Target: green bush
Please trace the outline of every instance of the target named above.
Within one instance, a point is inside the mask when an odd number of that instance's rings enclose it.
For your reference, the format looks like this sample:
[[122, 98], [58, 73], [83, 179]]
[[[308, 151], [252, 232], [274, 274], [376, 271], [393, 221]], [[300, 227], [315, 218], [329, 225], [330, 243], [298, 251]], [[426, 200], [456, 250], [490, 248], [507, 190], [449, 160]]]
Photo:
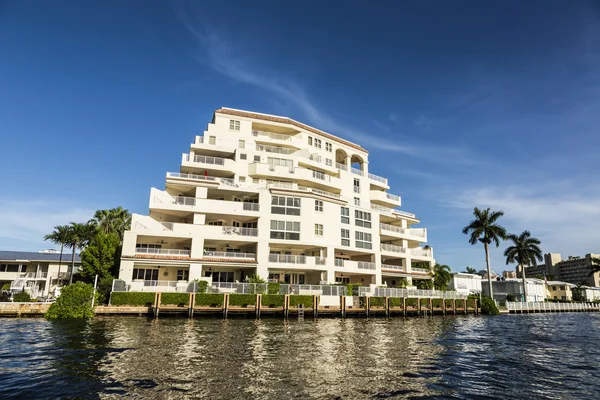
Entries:
[[407, 298], [406, 301], [406, 306], [409, 307], [417, 307], [417, 299], [415, 298]]
[[420, 299], [420, 302], [422, 306], [429, 307], [429, 305], [430, 299], [428, 298], [424, 298], [426, 299]]
[[10, 289], [10, 283], [7, 283], [3, 285], [1, 290], [4, 291], [9, 291]]
[[402, 298], [391, 298], [389, 299], [390, 307], [402, 307], [403, 305], [403, 303]]
[[198, 289], [197, 293], [201, 293], [202, 294], [207, 292], [208, 284], [208, 282], [204, 280], [197, 280], [198, 288]]
[[98, 305], [103, 304], [108, 304], [110, 298], [110, 294], [112, 290], [112, 286], [114, 278], [110, 276], [102, 278], [98, 281], [97, 291], [98, 295]]
[[492, 298], [486, 296], [482, 298], [481, 310], [482, 314], [495, 315], [499, 314], [499, 311], [495, 303]]
[[[347, 284], [346, 287], [346, 295], [349, 296], [353, 296], [354, 294], [354, 288], [357, 288], [357, 291], [360, 286], [360, 284], [359, 283], [355, 283], [353, 284]], [[357, 292], [356, 292], [357, 294], [359, 293]]]
[[415, 286], [419, 289], [426, 290], [430, 290], [434, 289], [434, 285], [433, 280], [428, 279], [424, 279], [422, 280], [416, 280], [413, 282]]
[[206, 293], [202, 294], [198, 293], [195, 297], [195, 305], [198, 306], [223, 307], [224, 295], [217, 293]]
[[284, 300], [285, 296], [284, 295], [272, 294], [266, 294], [261, 296], [261, 305], [265, 307], [273, 308], [282, 307], [284, 306]]
[[91, 305], [94, 289], [92, 285], [78, 282], [62, 288], [61, 295], [57, 298], [56, 302], [51, 305], [45, 316], [49, 319], [62, 319], [85, 318], [91, 318], [94, 314]]
[[370, 306], [373, 307], [385, 307], [385, 298], [383, 297], [370, 297]]
[[232, 306], [237, 306], [246, 307], [250, 305], [254, 306], [256, 303], [256, 295], [252, 294], [231, 294], [229, 297], [229, 305]]
[[289, 298], [289, 306], [292, 307], [299, 307], [297, 306], [302, 303], [305, 308], [309, 308], [313, 307], [313, 296], [309, 295], [290, 295]]
[[111, 296], [111, 305], [116, 306], [153, 306], [155, 298], [155, 293], [143, 292], [113, 292]]
[[398, 282], [394, 287], [397, 288], [406, 288], [408, 285], [408, 280], [405, 278], [400, 278]]
[[190, 297], [190, 293], [161, 293], [161, 305], [176, 305], [181, 307], [189, 305]]
[[453, 303], [454, 302], [450, 299], [446, 299], [445, 301], [446, 303], [446, 307], [452, 307]]
[[506, 299], [506, 301], [513, 302], [515, 301], [515, 295], [513, 294], [507, 294]]
[[19, 292], [14, 295], [13, 300], [15, 302], [30, 302], [31, 300], [30, 296], [28, 293], [24, 292]]
[[279, 294], [280, 288], [280, 283], [269, 283], [268, 286], [268, 294], [274, 295]]
[[432, 302], [434, 308], [442, 308], [442, 299], [433, 299]]

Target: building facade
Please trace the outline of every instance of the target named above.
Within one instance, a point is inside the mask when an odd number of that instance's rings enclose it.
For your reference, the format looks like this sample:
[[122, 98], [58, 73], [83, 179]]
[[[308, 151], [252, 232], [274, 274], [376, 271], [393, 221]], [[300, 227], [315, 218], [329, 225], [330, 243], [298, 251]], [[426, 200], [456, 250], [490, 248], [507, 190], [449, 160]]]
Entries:
[[[493, 299], [501, 303], [507, 302], [507, 296], [511, 296], [515, 299], [510, 301], [524, 301], [522, 278], [517, 279], [509, 278], [510, 279], [498, 280], [492, 280]], [[531, 302], [535, 302], [544, 301], [547, 296], [546, 286], [543, 280], [532, 278], [527, 278], [526, 283], [527, 297], [526, 301]], [[484, 295], [489, 296], [489, 290], [487, 284], [483, 284], [482, 287]]]
[[397, 209], [401, 204], [400, 196], [390, 193], [387, 179], [369, 171], [368, 151], [358, 145], [288, 118], [223, 108], [216, 111], [203, 136], [196, 137], [188, 153], [183, 154], [178, 172], [167, 172], [165, 190], [151, 189], [148, 216], [133, 214], [131, 230], [125, 232], [119, 278], [130, 285], [182, 287], [191, 280], [204, 279], [213, 282], [242, 282], [254, 274], [271, 281], [296, 284], [351, 283], [389, 285], [401, 279], [430, 279], [429, 273], [434, 261], [432, 248], [425, 246], [427, 235], [426, 229], [414, 227], [420, 222], [415, 215]]
[[[62, 262], [60, 262], [61, 255], [57, 252], [51, 252], [47, 251], [39, 252], [0, 251], [0, 288], [6, 288], [12, 291], [27, 291], [33, 298], [53, 296], [55, 288], [60, 288], [69, 282], [73, 271], [71, 260], [71, 254], [62, 254]], [[79, 254], [75, 255], [74, 270], [75, 274], [81, 265]]]
[[459, 293], [468, 295], [473, 294], [482, 293], [482, 277], [476, 274], [462, 273], [453, 273], [450, 281], [448, 285], [447, 290], [453, 290]]
[[526, 276], [544, 275], [552, 275], [558, 280], [578, 285], [585, 285], [593, 287], [600, 287], [600, 271], [591, 275], [592, 265], [592, 259], [596, 258], [600, 258], [600, 254], [595, 254], [591, 253], [587, 254], [583, 257], [570, 257], [566, 260], [562, 260], [561, 255], [556, 253], [549, 253], [544, 255], [544, 263], [536, 266], [526, 267]]
[[560, 300], [573, 301], [573, 290], [575, 287], [575, 285], [560, 281], [546, 281], [547, 295], [548, 299]]

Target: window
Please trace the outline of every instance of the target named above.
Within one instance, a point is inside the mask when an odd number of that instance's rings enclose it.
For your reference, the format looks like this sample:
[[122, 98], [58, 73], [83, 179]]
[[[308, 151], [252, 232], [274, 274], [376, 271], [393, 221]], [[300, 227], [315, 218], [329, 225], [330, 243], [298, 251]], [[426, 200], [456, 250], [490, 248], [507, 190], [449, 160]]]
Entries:
[[357, 193], [361, 193], [360, 186], [360, 180], [355, 178], [354, 181], [354, 192]]
[[308, 136], [308, 143], [311, 147], [313, 144], [313, 138], [310, 136]]
[[301, 199], [296, 197], [276, 196], [272, 196], [272, 206], [271, 211], [273, 214], [294, 215], [300, 215], [300, 211]]
[[240, 129], [240, 121], [234, 120], [230, 120], [230, 121], [229, 129], [232, 130], [239, 131]]
[[216, 143], [216, 137], [214, 136], [209, 136], [209, 144], [211, 145], [215, 145]]
[[314, 140], [314, 146], [320, 149], [321, 147], [321, 140], [316, 138]]
[[158, 280], [158, 275], [159, 271], [158, 269], [154, 269], [134, 268], [133, 273], [133, 279], [146, 280], [154, 280], [154, 281]]
[[315, 224], [315, 226], [314, 231], [316, 236], [323, 236], [323, 225], [321, 224]]
[[355, 231], [355, 245], [357, 248], [372, 249], [372, 245], [371, 234], [357, 231], [356, 233]]
[[271, 220], [270, 225], [270, 238], [273, 239], [296, 240], [300, 240], [300, 222], [285, 221], [281, 221]]
[[247, 158], [247, 154], [240, 154], [240, 160], [246, 160]]
[[560, 290], [563, 291], [565, 290], [565, 286], [560, 286]]
[[206, 225], [213, 226], [223, 226], [223, 221], [209, 221], [211, 222], [206, 222]]
[[359, 206], [359, 208], [361, 204], [360, 199], [361, 198], [355, 197], [354, 198], [354, 204], [355, 206]]
[[556, 289], [557, 291], [556, 286], [552, 286], [552, 291], [556, 291]]
[[260, 182], [258, 178], [253, 178], [252, 181], [253, 184], [259, 184], [259, 182]]
[[314, 170], [310, 170], [312, 171], [313, 178], [316, 178], [321, 180], [325, 180], [325, 174], [322, 172]]
[[242, 227], [245, 228], [252, 228], [256, 229], [257, 227], [257, 223], [256, 221], [254, 222], [246, 222], [242, 223]]
[[351, 223], [350, 222], [349, 213], [349, 208], [343, 207], [341, 207], [341, 222], [347, 224]]
[[189, 270], [177, 270], [177, 281], [187, 281], [189, 278]]
[[350, 246], [350, 231], [347, 229], [341, 229], [341, 244], [344, 246]]
[[245, 149], [245, 140], [239, 140], [238, 143], [238, 147], [241, 149]]
[[215, 282], [234, 282], [234, 272], [227, 272], [209, 271], [205, 271], [205, 276], [207, 277], [211, 277], [212, 275], [212, 281]]
[[159, 249], [161, 248], [161, 244], [136, 244], [136, 249]]
[[247, 179], [243, 176], [240, 176], [239, 178], [239, 182], [245, 182], [246, 180]]
[[355, 225], [367, 228], [371, 228], [371, 213], [357, 210], [355, 210]]
[[327, 141], [325, 147], [326, 151], [331, 152], [332, 152], [332, 144], [328, 142]]
[[270, 170], [274, 171], [276, 166], [281, 166], [288, 167], [290, 172], [293, 173], [293, 162], [292, 160], [277, 158], [268, 157], [267, 161], [270, 167]]
[[319, 212], [323, 212], [323, 201], [319, 200], [315, 200], [315, 211]]
[[261, 157], [259, 155], [255, 155], [254, 158], [254, 162], [260, 163], [259, 162], [261, 161]]
[[326, 158], [325, 161], [325, 162], [327, 166], [332, 166], [333, 164], [333, 163], [332, 159], [330, 159]]
[[335, 278], [336, 283], [347, 284], [351, 283], [349, 277], [341, 277], [339, 276]]

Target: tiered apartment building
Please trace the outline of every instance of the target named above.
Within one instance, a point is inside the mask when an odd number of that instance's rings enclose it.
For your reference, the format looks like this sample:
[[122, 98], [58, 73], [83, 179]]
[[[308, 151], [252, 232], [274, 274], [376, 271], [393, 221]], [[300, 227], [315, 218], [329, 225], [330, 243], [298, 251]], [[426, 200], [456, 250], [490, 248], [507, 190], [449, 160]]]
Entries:
[[[432, 249], [426, 245], [427, 235], [426, 229], [414, 227], [420, 222], [416, 215], [396, 209], [401, 205], [401, 197], [389, 192], [388, 180], [369, 171], [368, 151], [356, 144], [288, 118], [226, 108], [216, 110], [203, 136], [196, 136], [188, 152], [183, 154], [179, 171], [167, 172], [164, 190], [151, 188], [148, 216], [134, 214], [130, 231], [125, 232], [119, 277], [135, 290], [137, 285], [185, 287], [190, 280], [205, 279], [214, 282], [242, 282], [253, 273], [275, 282], [296, 284], [355, 283], [395, 286], [403, 278], [426, 279], [434, 262]], [[417, 268], [414, 263], [424, 263], [430, 268]]]

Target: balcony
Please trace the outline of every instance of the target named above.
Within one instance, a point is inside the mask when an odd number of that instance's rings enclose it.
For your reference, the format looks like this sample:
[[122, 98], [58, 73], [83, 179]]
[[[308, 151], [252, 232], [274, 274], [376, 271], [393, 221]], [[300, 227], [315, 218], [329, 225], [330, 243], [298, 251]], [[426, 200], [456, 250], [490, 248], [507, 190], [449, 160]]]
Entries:
[[399, 237], [417, 241], [421, 242], [425, 242], [427, 239], [426, 229], [422, 228], [402, 228], [398, 226], [382, 223], [380, 223], [380, 234], [383, 235]]
[[256, 253], [227, 252], [215, 251], [204, 251], [204, 257], [216, 258], [229, 259], [252, 260], [256, 260]]
[[386, 264], [382, 264], [381, 269], [383, 270], [387, 270], [397, 272], [406, 272], [406, 267], [399, 265]]
[[177, 256], [190, 257], [190, 250], [182, 249], [174, 249], [152, 248], [144, 248], [136, 247], [135, 252], [137, 254], [159, 255], [170, 256]]
[[415, 267], [411, 267], [411, 273], [425, 274], [429, 274], [431, 271], [428, 269]]
[[207, 170], [211, 170], [212, 175], [218, 174], [219, 172], [228, 173], [234, 173], [236, 162], [233, 160], [228, 158], [214, 157], [199, 155], [192, 155], [185, 153], [182, 156], [182, 167], [197, 168], [201, 168]]
[[304, 168], [299, 168], [291, 166], [281, 166], [265, 163], [253, 163], [249, 165], [248, 174], [253, 177], [263, 177], [279, 179], [296, 180], [301, 186], [317, 186], [322, 190], [328, 190], [333, 189], [336, 191], [341, 191], [341, 181], [339, 178], [326, 174], [322, 172]]
[[350, 167], [350, 169], [351, 173], [360, 176], [364, 176], [364, 171], [361, 170], [353, 167]]
[[380, 213], [389, 215], [393, 217], [407, 217], [412, 219], [416, 219], [416, 218], [415, 214], [399, 210], [381, 206], [376, 204], [371, 204], [371, 209]]
[[228, 236], [237, 236], [258, 237], [259, 232], [257, 228], [249, 228], [229, 226], [222, 226], [222, 234]]
[[269, 263], [276, 264], [286, 264], [286, 267], [296, 265], [306, 266], [308, 268], [326, 265], [326, 258], [310, 256], [298, 255], [274, 254], [269, 254]]
[[371, 203], [375, 203], [379, 205], [386, 206], [395, 207], [401, 205], [401, 197], [393, 194], [378, 190], [370, 190], [370, 199]]
[[188, 291], [189, 283], [183, 280], [177, 281], [149, 280], [134, 280], [129, 286], [129, 291], [134, 292], [159, 292], [163, 293], [168, 292], [173, 292], [184, 293]]
[[297, 150], [289, 148], [275, 146], [263, 145], [256, 144], [256, 150], [258, 151], [276, 154], [289, 155], [290, 155], [294, 154]]
[[252, 134], [254, 137], [255, 142], [260, 142], [294, 147], [299, 148], [302, 146], [301, 139], [295, 135], [284, 134], [257, 130], [253, 130]]
[[381, 246], [381, 252], [393, 253], [397, 255], [404, 255], [408, 254], [408, 249], [404, 247], [396, 245], [382, 243]]
[[179, 196], [173, 197], [166, 192], [152, 189], [150, 204], [150, 209], [156, 209], [172, 211], [180, 211], [189, 213], [200, 212], [207, 214], [242, 215], [246, 216], [256, 216], [260, 209], [259, 203], [240, 202]]
[[194, 185], [198, 184], [218, 186], [222, 182], [219, 180], [224, 179], [218, 177], [201, 175], [184, 173], [171, 172], [167, 172], [166, 177], [167, 183], [171, 183], [180, 184], [182, 183]]
[[338, 163], [336, 161], [335, 166], [336, 168], [343, 171], [348, 171], [348, 166], [344, 164]]
[[197, 150], [201, 150], [201, 153], [207, 155], [221, 155], [232, 154], [236, 151], [236, 147], [233, 141], [225, 141], [219, 138], [215, 137], [208, 138], [208, 139], [203, 136], [196, 136], [195, 142], [192, 144], [191, 148]]
[[22, 272], [18, 273], [18, 278], [23, 279], [46, 279], [48, 276], [48, 272], [44, 272], [38, 271], [40, 272]]
[[372, 185], [381, 187], [387, 189], [389, 189], [388, 181], [387, 178], [382, 177], [371, 173], [369, 173], [368, 176], [369, 180]]
[[343, 268], [348, 271], [355, 270], [355, 271], [362, 270], [372, 270], [372, 271], [376, 269], [376, 264], [372, 262], [358, 261], [339, 259], [335, 259], [334, 265], [337, 267]]
[[320, 169], [325, 171], [331, 174], [338, 174], [338, 168], [334, 167], [333, 163], [333, 159], [327, 158], [315, 153], [311, 154], [306, 149], [298, 152], [299, 157], [298, 160], [299, 165], [303, 165], [312, 168]]
[[430, 259], [428, 258], [433, 258], [433, 252], [431, 248], [425, 248], [418, 247], [414, 248], [410, 248], [409, 251], [412, 257], [421, 258], [425, 258]]

